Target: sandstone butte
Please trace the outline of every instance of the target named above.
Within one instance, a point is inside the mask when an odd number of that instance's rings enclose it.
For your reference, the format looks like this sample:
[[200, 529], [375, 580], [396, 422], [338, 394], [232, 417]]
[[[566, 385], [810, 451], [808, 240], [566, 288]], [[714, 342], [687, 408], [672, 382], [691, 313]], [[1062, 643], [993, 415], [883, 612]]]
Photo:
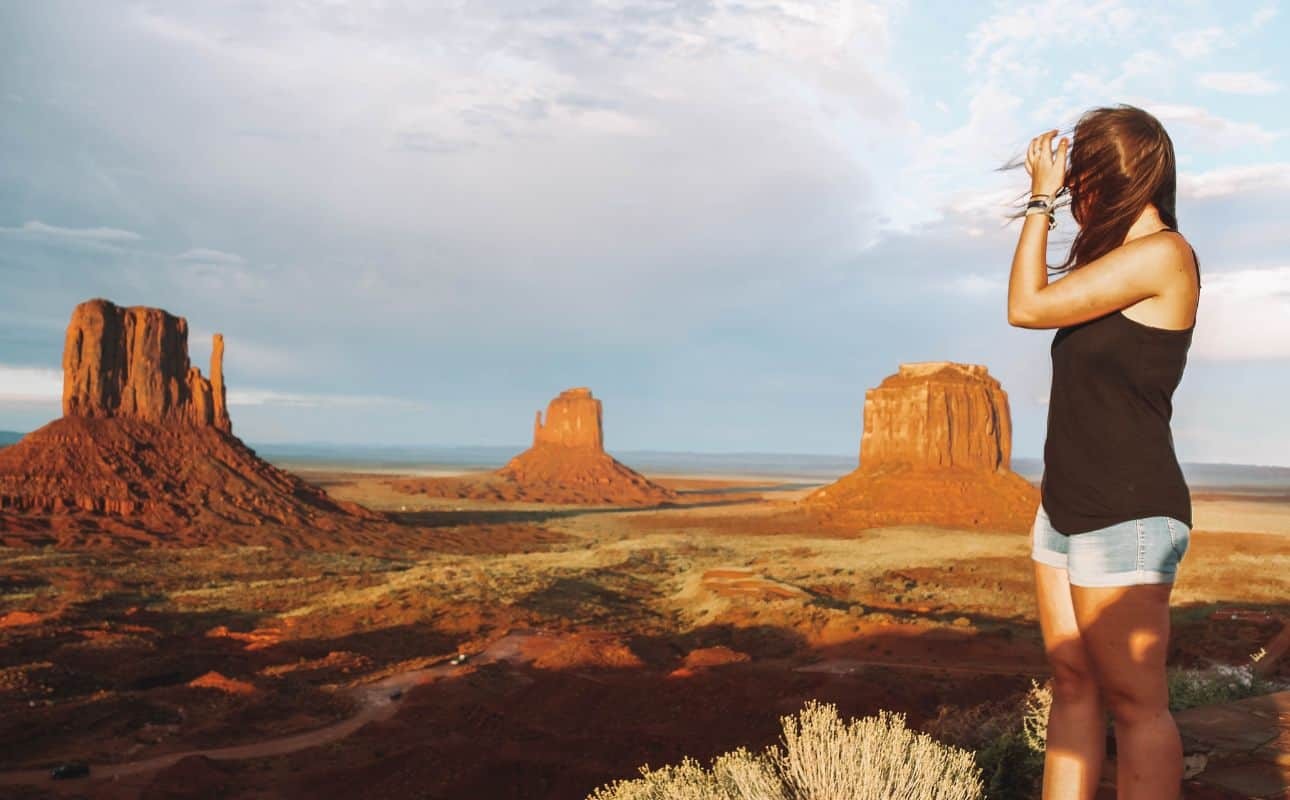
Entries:
[[897, 372], [866, 392], [859, 468], [830, 485], [818, 489], [801, 501], [814, 514], [861, 527], [918, 524], [1029, 532], [1039, 501], [1039, 489], [1011, 470], [1011, 422], [1007, 394], [983, 365], [939, 361], [900, 364]]
[[6, 544], [50, 542], [83, 543], [155, 542], [169, 537], [176, 540], [247, 541], [247, 537], [227, 532], [240, 526], [282, 525], [305, 531], [332, 530], [351, 520], [380, 520], [383, 516], [356, 505], [333, 500], [325, 492], [262, 460], [232, 433], [223, 375], [223, 338], [215, 334], [209, 380], [189, 362], [187, 321], [156, 308], [121, 307], [101, 298], [77, 305], [67, 330], [63, 358], [63, 416], [0, 451], [0, 541]]
[[602, 404], [585, 386], [564, 390], [548, 404], [545, 421], [539, 409], [535, 418], [532, 447], [511, 459], [506, 465], [481, 479], [420, 479], [395, 481], [390, 484], [400, 491], [431, 496], [570, 504], [599, 504], [645, 506], [675, 501], [677, 493], [657, 484], [614, 459], [604, 449]]

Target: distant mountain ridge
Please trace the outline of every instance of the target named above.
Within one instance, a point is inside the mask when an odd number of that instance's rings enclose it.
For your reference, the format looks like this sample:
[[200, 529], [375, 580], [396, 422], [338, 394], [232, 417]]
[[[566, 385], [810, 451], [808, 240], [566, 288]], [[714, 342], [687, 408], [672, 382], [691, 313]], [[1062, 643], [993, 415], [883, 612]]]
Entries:
[[13, 444], [20, 440], [25, 435], [17, 432], [0, 430], [0, 447], [1, 447]]
[[[356, 467], [363, 469], [414, 470], [428, 467], [471, 471], [499, 469], [520, 445], [362, 445], [318, 442], [302, 443], [251, 443], [261, 456], [278, 465], [295, 468]], [[748, 474], [827, 482], [856, 468], [856, 455], [779, 453], [757, 451], [712, 453], [611, 448], [612, 454], [648, 475], [677, 474]], [[1281, 491], [1290, 486], [1290, 467], [1278, 466], [1182, 461], [1181, 468], [1192, 490], [1240, 488]], [[1043, 470], [1042, 458], [1013, 456], [1012, 469], [1036, 485], [1040, 482]]]

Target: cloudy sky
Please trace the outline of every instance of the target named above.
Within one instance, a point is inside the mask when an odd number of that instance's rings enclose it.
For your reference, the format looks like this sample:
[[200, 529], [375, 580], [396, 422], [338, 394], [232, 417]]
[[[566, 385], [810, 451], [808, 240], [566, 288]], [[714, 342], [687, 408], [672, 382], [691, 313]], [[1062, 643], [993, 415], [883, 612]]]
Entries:
[[[245, 2], [231, 3], [0, 2], [0, 429], [29, 430], [58, 415], [62, 332], [74, 304], [92, 297], [163, 307], [190, 320], [193, 360], [205, 368], [211, 332], [225, 333], [234, 427], [249, 442], [313, 441], [430, 444], [525, 444], [534, 412], [564, 387], [587, 385], [603, 400], [609, 449], [856, 453], [864, 392], [906, 361], [949, 360], [986, 364], [1009, 392], [1017, 456], [1042, 453], [1053, 331], [1016, 329], [1005, 322], [1006, 281], [1018, 227], [1003, 220], [1007, 202], [1029, 187], [1024, 173], [994, 170], [1042, 129], [1068, 126], [1090, 106], [1129, 102], [1155, 113], [1171, 132], [1180, 161], [1180, 228], [1200, 253], [1204, 287], [1189, 367], [1175, 398], [1174, 435], [1180, 459], [1290, 465], [1290, 233], [1284, 199], [1290, 186], [1289, 10], [1272, 3], [997, 3], [711, 0], [461, 0], [457, 2]], [[1052, 241], [1054, 263], [1073, 229], [1068, 219]]]

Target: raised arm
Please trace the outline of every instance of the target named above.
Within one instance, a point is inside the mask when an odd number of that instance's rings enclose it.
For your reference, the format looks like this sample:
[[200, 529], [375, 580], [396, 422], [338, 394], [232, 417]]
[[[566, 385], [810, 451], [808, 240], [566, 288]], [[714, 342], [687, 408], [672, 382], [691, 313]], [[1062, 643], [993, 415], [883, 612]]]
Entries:
[[1045, 261], [1047, 222], [1042, 214], [1026, 218], [1013, 262], [1009, 288], [1008, 322], [1017, 327], [1045, 329], [1071, 326], [1125, 308], [1145, 298], [1157, 296], [1168, 283], [1171, 272], [1191, 257], [1186, 243], [1178, 236], [1164, 231], [1134, 239], [1086, 265], [1075, 269], [1053, 283], [1047, 282]]
[[[1009, 324], [1019, 327], [1043, 329], [1071, 326], [1125, 308], [1145, 298], [1158, 295], [1169, 282], [1171, 272], [1190, 258], [1188, 247], [1182, 238], [1169, 233], [1159, 232], [1135, 239], [1091, 262], [1072, 270], [1055, 282], [1049, 284], [1046, 264], [1048, 219], [1043, 213], [1025, 217], [1012, 264], [1009, 285], [1007, 316]], [[1054, 158], [1050, 140], [1057, 131], [1051, 131], [1033, 139], [1027, 158], [1027, 168], [1032, 178], [1032, 193], [1054, 196], [1064, 183], [1067, 140], [1062, 138]]]

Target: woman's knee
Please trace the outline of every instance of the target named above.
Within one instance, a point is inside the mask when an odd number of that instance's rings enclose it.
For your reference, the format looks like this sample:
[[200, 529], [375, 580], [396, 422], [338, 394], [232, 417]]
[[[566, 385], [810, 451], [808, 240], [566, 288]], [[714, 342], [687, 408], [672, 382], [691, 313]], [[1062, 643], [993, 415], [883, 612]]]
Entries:
[[1169, 714], [1167, 690], [1161, 691], [1159, 687], [1138, 685], [1124, 685], [1113, 681], [1101, 688], [1104, 702], [1114, 718], [1119, 722], [1129, 725], [1153, 721]]
[[1053, 674], [1052, 689], [1055, 699], [1077, 701], [1095, 698], [1099, 690], [1096, 679], [1087, 659], [1076, 654], [1064, 653], [1059, 650], [1048, 652], [1048, 659]]

